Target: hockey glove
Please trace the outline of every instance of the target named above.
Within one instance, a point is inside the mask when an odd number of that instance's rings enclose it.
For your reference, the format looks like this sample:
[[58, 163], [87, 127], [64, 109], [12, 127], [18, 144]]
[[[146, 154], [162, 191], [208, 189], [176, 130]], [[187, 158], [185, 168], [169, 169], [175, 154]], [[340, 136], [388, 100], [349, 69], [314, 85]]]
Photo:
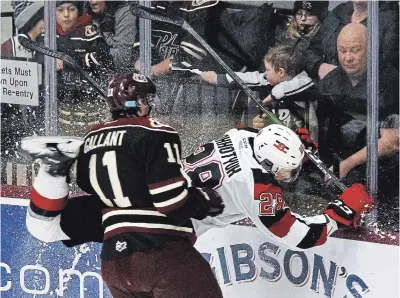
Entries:
[[197, 209], [196, 214], [193, 218], [200, 220], [208, 216], [212, 216], [213, 217], [218, 215], [222, 213], [225, 207], [222, 200], [221, 196], [214, 190], [210, 188], [203, 188], [191, 187], [188, 189], [190, 197], [197, 201], [198, 208]]
[[311, 150], [314, 154], [318, 149], [318, 143], [313, 141], [310, 136], [309, 133], [309, 131], [305, 128], [300, 128], [295, 131], [296, 133], [300, 138], [305, 148]]
[[202, 188], [203, 193], [205, 193], [205, 197], [207, 201], [209, 207], [208, 211], [208, 215], [213, 217], [218, 215], [222, 213], [225, 207], [221, 197], [216, 191], [210, 188], [206, 187]]
[[78, 137], [48, 136], [33, 136], [24, 138], [21, 141], [20, 150], [22, 154], [32, 157], [35, 160], [39, 159], [47, 166], [46, 171], [51, 175], [55, 177], [60, 176], [67, 176], [71, 167], [75, 161], [78, 155], [80, 146], [82, 145], [84, 140]]
[[374, 205], [372, 199], [369, 195], [364, 185], [358, 183], [352, 185], [343, 192], [337, 200], [330, 202], [327, 208], [324, 212], [328, 216], [338, 222], [346, 226], [351, 227], [358, 228], [361, 215], [365, 212], [370, 212]]
[[[313, 141], [309, 135], [309, 131], [305, 128], [300, 128], [295, 131], [301, 140], [305, 148], [312, 151], [312, 153], [316, 154], [318, 150], [318, 143]], [[309, 158], [305, 155], [303, 159], [303, 163], [304, 163], [308, 162]]]

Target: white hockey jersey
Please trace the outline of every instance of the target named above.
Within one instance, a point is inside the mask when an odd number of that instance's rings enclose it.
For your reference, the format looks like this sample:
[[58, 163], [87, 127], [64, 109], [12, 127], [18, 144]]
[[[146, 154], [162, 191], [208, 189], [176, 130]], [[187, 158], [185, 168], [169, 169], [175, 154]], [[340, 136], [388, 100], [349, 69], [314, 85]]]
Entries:
[[331, 233], [337, 230], [337, 225], [334, 220], [323, 214], [305, 218], [293, 213], [285, 204], [285, 199], [281, 188], [277, 182], [256, 160], [253, 155], [253, 141], [258, 131], [254, 129], [238, 129], [230, 129], [223, 137], [199, 147], [195, 153], [182, 160], [182, 166], [191, 179], [193, 184], [198, 187], [210, 187], [216, 190], [221, 196], [225, 205], [224, 212], [216, 217], [208, 217], [202, 221], [192, 220], [197, 236], [201, 235], [211, 228], [223, 227], [235, 221], [249, 217], [257, 227], [268, 237], [274, 237], [288, 246], [304, 249], [323, 244]]

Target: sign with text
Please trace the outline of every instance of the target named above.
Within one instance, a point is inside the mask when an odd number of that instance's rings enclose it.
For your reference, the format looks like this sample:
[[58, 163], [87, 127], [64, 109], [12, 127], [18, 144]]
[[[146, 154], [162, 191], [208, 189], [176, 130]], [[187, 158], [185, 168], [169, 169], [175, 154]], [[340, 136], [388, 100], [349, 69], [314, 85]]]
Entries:
[[25, 224], [26, 206], [29, 200], [21, 199], [8, 199], [0, 198], [0, 205], [1, 227], [0, 231], [1, 239], [0, 247], [1, 251], [0, 268], [0, 298], [7, 298], [19, 297], [23, 298], [34, 297], [95, 298], [113, 298], [101, 278], [101, 270], [100, 257], [101, 243], [90, 243], [69, 248], [66, 247], [60, 242], [46, 244], [33, 237], [28, 231]]
[[34, 62], [11, 60], [1, 59], [1, 103], [7, 103], [38, 106], [38, 87], [39, 83], [38, 72], [38, 63]]
[[[303, 251], [287, 248], [275, 239], [270, 239], [253, 227], [233, 226], [211, 229], [198, 238], [195, 247], [209, 263], [226, 298], [290, 297], [309, 298], [394, 298], [399, 297], [399, 246], [333, 238], [328, 239], [326, 245]], [[100, 258], [101, 243], [90, 243], [69, 248], [58, 242], [47, 244], [40, 241], [31, 236], [25, 225], [26, 207], [30, 200], [18, 199], [0, 198], [1, 235], [0, 284], [0, 298], [27, 297], [42, 297], [111, 298], [110, 292], [102, 280]]]
[[233, 298], [250, 297], [288, 297], [311, 298], [392, 298], [399, 297], [398, 281], [400, 277], [399, 272], [399, 246], [335, 238], [329, 238], [325, 245], [301, 251], [287, 247], [274, 238], [268, 238], [254, 227], [235, 226], [231, 225], [222, 229], [211, 229], [198, 238], [195, 246], [210, 264], [225, 297]]

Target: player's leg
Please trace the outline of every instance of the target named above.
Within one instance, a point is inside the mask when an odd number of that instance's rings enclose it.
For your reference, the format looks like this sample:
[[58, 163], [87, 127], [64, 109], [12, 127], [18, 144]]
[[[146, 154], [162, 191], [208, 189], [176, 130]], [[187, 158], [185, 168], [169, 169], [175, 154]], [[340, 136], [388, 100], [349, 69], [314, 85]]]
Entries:
[[151, 297], [143, 293], [152, 293], [154, 297], [161, 298], [222, 298], [222, 293], [209, 265], [197, 250], [187, 241], [176, 241], [166, 243], [162, 246], [150, 249], [135, 252], [128, 256], [112, 260], [102, 260], [102, 277], [115, 297], [121, 298], [130, 297]]
[[164, 276], [160, 275], [159, 281], [153, 289], [153, 294], [155, 298], [185, 298], [189, 297], [194, 298], [222, 298], [222, 292], [208, 262], [200, 254], [190, 243], [184, 242], [172, 242], [167, 244], [163, 250], [163, 254], [165, 258], [162, 266], [170, 269], [164, 271]]
[[[141, 261], [137, 262], [137, 252], [128, 256], [112, 260], [102, 260], [102, 277], [113, 297], [114, 298], [153, 298], [150, 287], [142, 284], [141, 274], [145, 267], [143, 263], [145, 258]], [[146, 292], [142, 291], [147, 288]], [[143, 255], [140, 252], [139, 255]]]

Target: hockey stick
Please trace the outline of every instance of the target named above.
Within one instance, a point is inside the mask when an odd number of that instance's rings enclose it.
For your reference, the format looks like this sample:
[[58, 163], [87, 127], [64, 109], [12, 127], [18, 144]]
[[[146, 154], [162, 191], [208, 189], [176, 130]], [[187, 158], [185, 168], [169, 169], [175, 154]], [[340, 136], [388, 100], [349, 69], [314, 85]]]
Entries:
[[26, 48], [43, 54], [52, 57], [57, 58], [69, 64], [83, 76], [87, 79], [90, 84], [94, 87], [96, 91], [102, 95], [104, 98], [108, 97], [106, 93], [98, 83], [86, 72], [83, 69], [72, 57], [64, 53], [59, 52], [48, 48], [22, 36], [18, 36], [18, 40], [22, 46]]
[[185, 71], [200, 75], [202, 72], [202, 71], [198, 69], [194, 69], [193, 66], [189, 63], [185, 61], [182, 61], [178, 62], [173, 62], [172, 65], [171, 70], [174, 71]]
[[172, 66], [171, 69], [173, 71], [184, 71], [189, 72], [200, 75], [203, 72], [198, 69], [183, 68]]
[[[149, 19], [153, 21], [159, 21], [175, 25], [180, 27], [194, 37], [226, 71], [232, 79], [236, 81], [242, 90], [256, 103], [258, 107], [270, 117], [272, 121], [278, 124], [283, 124], [275, 115], [275, 114], [265, 108], [260, 101], [254, 96], [249, 88], [236, 74], [208, 44], [186, 21], [178, 17], [171, 17], [165, 14], [146, 7], [135, 4], [131, 4], [130, 9], [131, 13], [138, 17]], [[340, 181], [338, 177], [328, 169], [318, 157], [313, 154], [311, 150], [306, 149], [305, 152], [307, 156], [324, 175], [328, 176], [337, 187], [343, 191], [348, 188], [344, 183]]]

